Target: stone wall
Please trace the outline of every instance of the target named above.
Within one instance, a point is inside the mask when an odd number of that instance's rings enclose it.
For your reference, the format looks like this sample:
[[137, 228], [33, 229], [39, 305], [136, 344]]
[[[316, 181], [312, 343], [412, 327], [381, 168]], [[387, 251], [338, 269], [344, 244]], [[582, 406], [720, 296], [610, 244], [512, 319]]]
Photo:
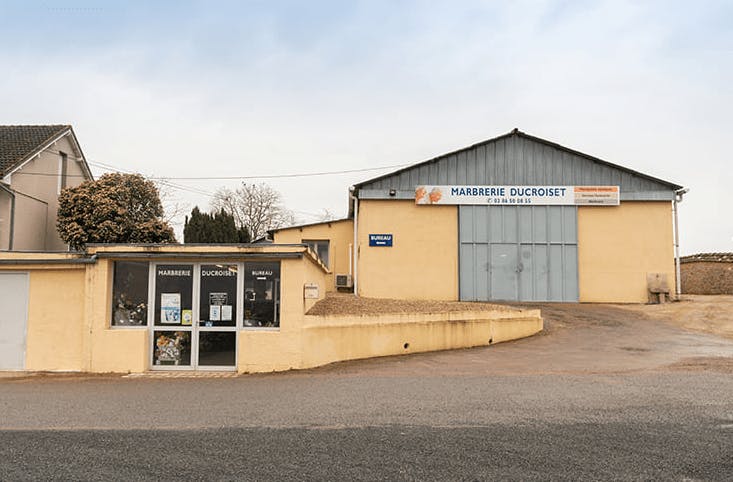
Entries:
[[681, 258], [681, 286], [683, 294], [733, 294], [733, 253], [706, 253]]

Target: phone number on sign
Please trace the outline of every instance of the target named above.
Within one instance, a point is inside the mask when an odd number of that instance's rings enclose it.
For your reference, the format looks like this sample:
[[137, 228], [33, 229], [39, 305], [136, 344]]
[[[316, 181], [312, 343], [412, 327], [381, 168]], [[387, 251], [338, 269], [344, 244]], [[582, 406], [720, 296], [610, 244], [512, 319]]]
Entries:
[[488, 204], [532, 204], [532, 198], [488, 198], [487, 201]]

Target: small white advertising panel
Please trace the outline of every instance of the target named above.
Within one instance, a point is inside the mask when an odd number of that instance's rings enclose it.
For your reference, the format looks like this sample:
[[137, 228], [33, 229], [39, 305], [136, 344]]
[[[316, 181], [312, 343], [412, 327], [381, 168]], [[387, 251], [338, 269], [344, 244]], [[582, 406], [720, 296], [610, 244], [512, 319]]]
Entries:
[[415, 196], [415, 202], [419, 205], [583, 205], [616, 206], [620, 203], [619, 186], [468, 186], [424, 185], [416, 187]]
[[181, 323], [181, 297], [180, 293], [161, 293], [161, 323], [168, 324], [177, 324]]
[[319, 299], [319, 286], [314, 283], [305, 283], [304, 286], [304, 299]]

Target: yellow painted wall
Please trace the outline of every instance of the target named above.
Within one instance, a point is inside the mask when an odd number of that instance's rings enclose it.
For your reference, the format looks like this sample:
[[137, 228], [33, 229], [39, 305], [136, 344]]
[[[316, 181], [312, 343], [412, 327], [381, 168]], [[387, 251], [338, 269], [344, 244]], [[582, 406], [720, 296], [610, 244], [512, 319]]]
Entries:
[[431, 351], [483, 346], [533, 335], [542, 330], [543, 323], [539, 310], [521, 311], [491, 311], [426, 314], [398, 314], [375, 316], [353, 316], [323, 317], [307, 316], [303, 338], [303, 369], [339, 361]]
[[[279, 330], [247, 329], [240, 330], [239, 337], [238, 372], [258, 372], [281, 371], [302, 367], [302, 331], [304, 314], [320, 299], [324, 297], [329, 281], [327, 274], [316, 264], [308, 259], [285, 259], [281, 265], [281, 310]], [[318, 286], [319, 299], [304, 299], [304, 284], [314, 284]]]
[[85, 308], [84, 290], [85, 286], [85, 271], [83, 265], [76, 268], [56, 269], [37, 269], [30, 271], [29, 306], [28, 312], [26, 364], [26, 370], [51, 370], [78, 371], [83, 369], [83, 331]]
[[646, 273], [666, 273], [670, 289], [674, 293], [675, 280], [672, 205], [670, 201], [648, 202], [623, 202], [618, 207], [588, 207], [582, 206], [578, 208], [578, 241], [579, 297], [581, 302], [619, 302], [642, 303], [647, 302]]
[[[412, 200], [362, 200], [359, 204], [358, 238], [359, 242], [358, 289], [361, 296], [377, 298], [458, 300], [458, 210], [456, 206], [416, 206]], [[369, 247], [369, 234], [385, 234], [393, 234], [393, 247]]]
[[149, 356], [151, 348], [149, 341], [149, 332], [147, 327], [111, 327], [112, 280], [113, 270], [113, 260], [99, 259], [95, 265], [90, 265], [87, 272], [86, 287], [87, 313], [86, 319], [87, 329], [90, 333], [84, 351], [89, 354], [87, 360], [88, 366], [86, 370], [99, 373], [114, 372], [140, 372], [147, 371], [149, 367]]
[[329, 268], [327, 291], [335, 291], [334, 274], [349, 274], [349, 247], [353, 242], [353, 223], [351, 219], [323, 223], [315, 225], [283, 229], [275, 232], [273, 237], [274, 243], [287, 244], [299, 244], [306, 240], [329, 240]]
[[[303, 258], [282, 260], [281, 293], [281, 325], [279, 330], [239, 330], [239, 348], [237, 368], [238, 372], [268, 372], [311, 367], [342, 360], [484, 345], [531, 335], [542, 329], [542, 321], [537, 310], [430, 314], [388, 315], [369, 317], [317, 317], [304, 314], [318, 299], [304, 299], [303, 287], [306, 283], [318, 285], [319, 299], [324, 297], [328, 283], [327, 273], [316, 259], [306, 252]], [[148, 327], [110, 327], [113, 259], [101, 258], [92, 264], [19, 265], [6, 268], [31, 273], [27, 366], [28, 370], [73, 370], [93, 372], [143, 372], [149, 369], [151, 347]], [[72, 254], [4, 253], [0, 258], [59, 261], [76, 258]], [[131, 250], [159, 251], [161, 261], [166, 259], [164, 253], [187, 249], [179, 247], [127, 247]], [[95, 248], [94, 252], [115, 252], [119, 247]], [[245, 248], [263, 253], [278, 247], [258, 248]], [[217, 246], [210, 251], [225, 249]]]

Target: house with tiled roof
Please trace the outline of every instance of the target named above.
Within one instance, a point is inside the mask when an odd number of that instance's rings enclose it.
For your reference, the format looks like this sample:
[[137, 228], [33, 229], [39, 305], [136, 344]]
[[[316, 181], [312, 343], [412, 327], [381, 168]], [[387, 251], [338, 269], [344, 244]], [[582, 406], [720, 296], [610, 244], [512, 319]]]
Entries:
[[84, 181], [92, 179], [92, 174], [71, 125], [2, 125], [0, 129], [0, 250], [31, 251], [60, 251], [69, 249], [58, 236], [56, 228], [59, 195], [62, 189], [78, 185]]

